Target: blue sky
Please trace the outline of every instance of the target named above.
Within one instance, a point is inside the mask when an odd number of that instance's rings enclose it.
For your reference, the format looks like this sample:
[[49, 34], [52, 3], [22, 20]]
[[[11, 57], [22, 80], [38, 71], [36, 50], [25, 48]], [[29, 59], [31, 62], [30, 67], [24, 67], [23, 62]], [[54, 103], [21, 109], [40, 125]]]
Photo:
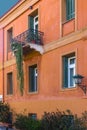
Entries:
[[6, 13], [12, 6], [16, 4], [19, 0], [0, 0], [0, 17]]

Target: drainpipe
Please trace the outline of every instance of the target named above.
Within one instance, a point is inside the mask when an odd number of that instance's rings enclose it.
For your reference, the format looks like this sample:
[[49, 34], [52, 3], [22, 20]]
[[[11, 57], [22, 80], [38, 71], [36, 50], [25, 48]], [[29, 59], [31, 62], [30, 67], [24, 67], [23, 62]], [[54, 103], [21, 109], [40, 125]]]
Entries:
[[2, 51], [3, 56], [2, 63], [2, 68], [3, 80], [3, 103], [4, 101], [4, 27], [3, 29], [3, 48], [2, 49], [3, 53]]

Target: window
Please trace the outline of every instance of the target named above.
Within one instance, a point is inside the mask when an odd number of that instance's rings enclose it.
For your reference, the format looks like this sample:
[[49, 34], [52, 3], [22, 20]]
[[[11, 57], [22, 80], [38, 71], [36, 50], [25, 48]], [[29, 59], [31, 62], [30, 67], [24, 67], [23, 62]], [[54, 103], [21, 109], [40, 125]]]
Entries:
[[29, 28], [29, 32], [27, 37], [27, 41], [30, 42], [36, 42], [34, 43], [38, 42], [39, 37], [38, 28], [38, 22], [39, 24], [38, 17], [38, 10], [35, 10], [34, 12], [29, 15], [28, 20]]
[[70, 88], [75, 87], [75, 83], [74, 82], [73, 77], [75, 74], [75, 65], [76, 67], [75, 58], [75, 53], [72, 53], [72, 54], [64, 56], [63, 57], [63, 87], [66, 88]]
[[70, 125], [74, 123], [74, 116], [72, 114], [71, 115], [69, 111], [66, 116], [66, 114], [63, 114], [62, 116], [62, 120], [67, 120], [67, 123], [71, 124]]
[[10, 52], [11, 50], [11, 46], [10, 46], [13, 34], [13, 29], [11, 27], [7, 32], [7, 51]]
[[37, 65], [32, 65], [34, 66], [30, 66], [29, 69], [29, 92], [36, 92], [37, 90], [37, 75], [38, 77], [37, 70]]
[[3, 101], [3, 95], [0, 95], [0, 101]]
[[75, 17], [75, 0], [66, 0], [66, 19], [69, 20]]
[[37, 118], [37, 114], [35, 113], [30, 113], [29, 112], [28, 117], [33, 119], [36, 120]]
[[28, 20], [29, 24], [29, 28], [31, 29], [38, 30], [38, 10], [34, 11], [30, 16], [29, 14], [29, 22]]
[[63, 22], [70, 20], [75, 17], [75, 0], [62, 0], [62, 18]]
[[7, 94], [10, 95], [8, 94], [13, 94], [13, 76], [12, 72], [11, 72], [7, 74]]

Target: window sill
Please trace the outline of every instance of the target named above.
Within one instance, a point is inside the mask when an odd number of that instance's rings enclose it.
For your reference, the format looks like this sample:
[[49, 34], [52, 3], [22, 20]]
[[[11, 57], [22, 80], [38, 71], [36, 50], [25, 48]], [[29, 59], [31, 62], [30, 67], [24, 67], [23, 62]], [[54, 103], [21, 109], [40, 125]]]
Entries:
[[34, 91], [36, 92], [28, 92], [28, 94], [32, 95], [36, 94], [34, 95], [38, 94], [38, 91]]
[[77, 89], [76, 85], [75, 87], [69, 88], [61, 88], [60, 92], [61, 90], [61, 92], [68, 91], [72, 91], [77, 90]]
[[13, 96], [13, 94], [8, 94], [5, 96]]

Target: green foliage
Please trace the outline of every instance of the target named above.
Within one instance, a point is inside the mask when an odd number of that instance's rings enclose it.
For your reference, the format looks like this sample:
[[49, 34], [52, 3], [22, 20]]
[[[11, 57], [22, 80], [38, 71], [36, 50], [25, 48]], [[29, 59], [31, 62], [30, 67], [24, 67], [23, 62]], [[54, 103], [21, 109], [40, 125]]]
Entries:
[[11, 122], [10, 119], [10, 113], [11, 113], [9, 105], [6, 103], [4, 103], [0, 102], [0, 122], [4, 122], [2, 123], [6, 122], [4, 123], [10, 123]]
[[23, 66], [23, 52], [21, 43], [16, 42], [18, 41], [14, 42], [14, 40], [11, 44], [12, 51], [14, 52], [16, 58], [17, 70], [17, 78], [19, 82], [20, 90], [22, 96], [23, 94], [24, 83], [24, 79]]
[[45, 112], [42, 118], [41, 123], [42, 130], [87, 130], [86, 124], [85, 126], [87, 120], [85, 120], [87, 117], [87, 115], [84, 116], [85, 117], [84, 120], [86, 121], [83, 121], [83, 116], [81, 118], [77, 117], [77, 115], [74, 115], [68, 110], [64, 112], [61, 112], [57, 110], [56, 112], [51, 112], [49, 113]]
[[57, 110], [56, 112], [45, 112], [44, 115], [43, 115], [41, 120], [36, 120], [32, 119], [27, 116], [20, 114], [17, 115], [16, 120], [14, 124], [17, 129], [22, 130], [87, 130], [87, 124], [86, 126], [87, 120], [87, 111], [81, 114], [83, 115], [80, 117], [76, 116], [78, 115], [71, 114], [73, 113], [69, 110], [61, 112]]
[[20, 114], [18, 114], [16, 118], [16, 120], [14, 124], [17, 129], [22, 130], [40, 130], [40, 125], [41, 127], [40, 123], [41, 124], [39, 120], [35, 120], [31, 118], [28, 117], [28, 116]]

